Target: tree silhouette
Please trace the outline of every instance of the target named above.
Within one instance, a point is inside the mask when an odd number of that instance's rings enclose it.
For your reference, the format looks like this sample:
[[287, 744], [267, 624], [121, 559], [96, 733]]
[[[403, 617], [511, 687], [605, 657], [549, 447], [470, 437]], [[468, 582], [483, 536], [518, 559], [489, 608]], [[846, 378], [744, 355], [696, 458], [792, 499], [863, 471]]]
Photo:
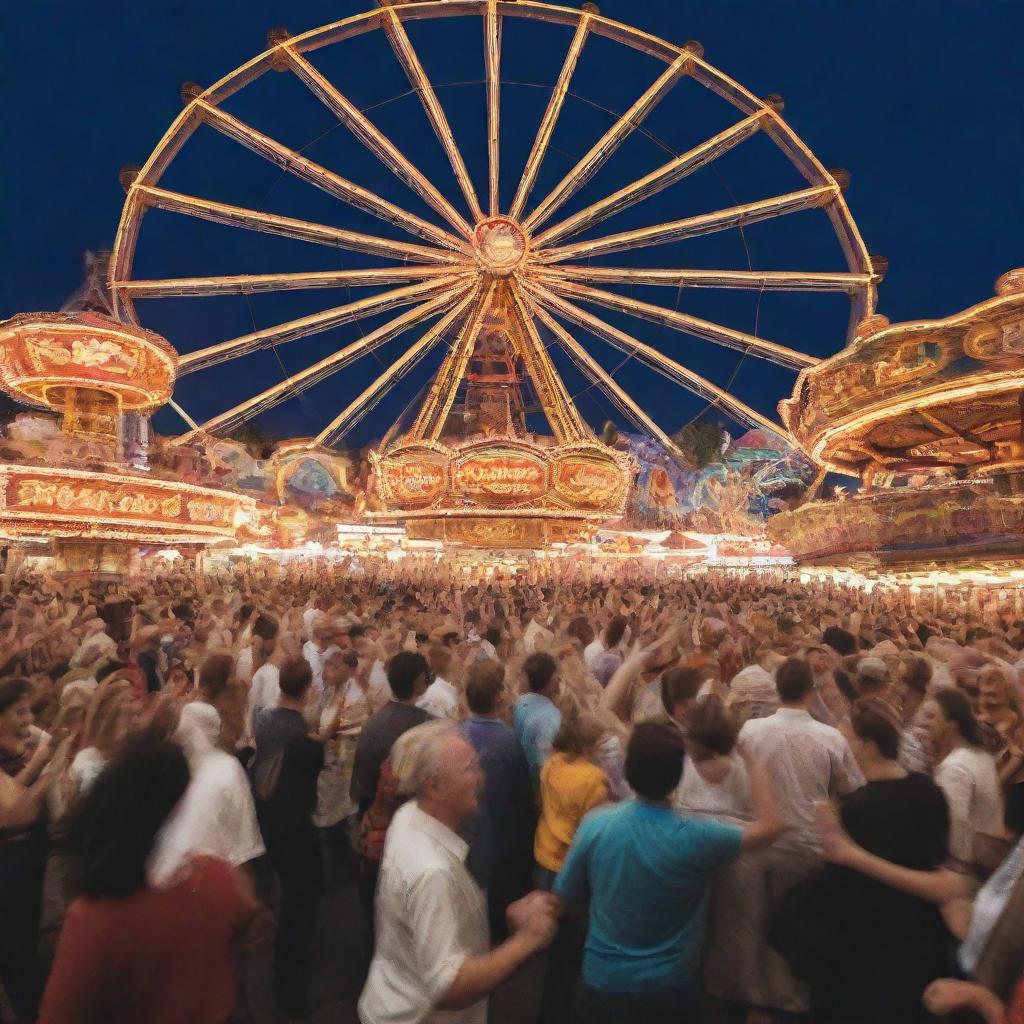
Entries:
[[672, 435], [672, 439], [682, 454], [685, 468], [701, 469], [713, 463], [720, 461], [722, 448], [727, 434], [721, 424], [710, 420], [698, 420], [688, 424]]

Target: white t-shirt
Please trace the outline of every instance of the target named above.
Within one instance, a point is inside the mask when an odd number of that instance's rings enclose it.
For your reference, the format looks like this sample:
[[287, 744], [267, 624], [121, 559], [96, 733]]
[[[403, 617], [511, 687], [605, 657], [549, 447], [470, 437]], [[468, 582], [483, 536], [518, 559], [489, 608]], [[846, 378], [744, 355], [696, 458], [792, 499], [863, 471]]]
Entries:
[[953, 857], [965, 863], [974, 862], [973, 847], [975, 834], [1001, 835], [1003, 830], [1002, 796], [995, 763], [991, 755], [980, 749], [966, 747], [953, 750], [939, 765], [935, 772], [935, 781], [946, 797], [950, 812], [950, 851]]
[[740, 756], [734, 752], [727, 758], [727, 770], [719, 782], [712, 782], [703, 778], [692, 760], [686, 762], [682, 780], [675, 793], [673, 803], [677, 810], [691, 813], [745, 818], [749, 812], [749, 782], [745, 764]]
[[245, 683], [251, 683], [253, 674], [253, 654], [251, 646], [246, 645], [240, 652], [235, 665], [235, 675], [238, 680]]
[[388, 681], [384, 662], [378, 659], [373, 665], [368, 680], [368, 697], [374, 706], [378, 707], [392, 699], [393, 695]]
[[248, 715], [250, 722], [259, 711], [276, 706], [280, 693], [279, 679], [280, 675], [279, 668], [271, 662], [267, 662], [254, 673], [248, 697]]
[[257, 821], [250, 784], [238, 759], [220, 750], [213, 750], [203, 755], [192, 769], [192, 775], [184, 796], [160, 831], [149, 865], [149, 877], [153, 885], [163, 885], [190, 856], [210, 854], [237, 867], [262, 855], [265, 850]]
[[69, 771], [69, 775], [74, 785], [75, 793], [81, 795], [86, 793], [90, 790], [106, 764], [106, 760], [96, 747], [88, 747], [80, 750], [72, 760]]
[[595, 638], [591, 643], [586, 646], [583, 652], [583, 656], [586, 667], [592, 671], [598, 659], [604, 652], [605, 648], [600, 638]]
[[439, 675], [431, 684], [417, 701], [416, 706], [423, 709], [438, 718], [454, 718], [458, 715], [459, 701], [458, 692], [454, 686]]

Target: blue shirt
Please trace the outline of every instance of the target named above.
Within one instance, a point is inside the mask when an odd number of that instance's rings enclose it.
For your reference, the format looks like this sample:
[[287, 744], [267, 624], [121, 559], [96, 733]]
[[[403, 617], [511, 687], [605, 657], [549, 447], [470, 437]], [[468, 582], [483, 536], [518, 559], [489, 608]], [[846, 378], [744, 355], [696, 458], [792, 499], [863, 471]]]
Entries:
[[[464, 723], [464, 731], [476, 751], [485, 779], [479, 807], [473, 823], [467, 830], [470, 847], [466, 864], [483, 888], [489, 887], [496, 873], [514, 877], [515, 883], [526, 881], [533, 862], [533, 838], [535, 826], [535, 807], [527, 762], [512, 729], [500, 720], [473, 716]], [[498, 880], [500, 884], [511, 883], [513, 879], [506, 877]]]
[[552, 742], [561, 724], [561, 713], [549, 698], [540, 694], [531, 692], [519, 698], [513, 707], [513, 726], [515, 734], [526, 757], [534, 789], [539, 788], [540, 772], [543, 765], [550, 756]]
[[631, 800], [592, 812], [581, 822], [553, 891], [564, 900], [575, 902], [590, 898], [589, 921], [582, 974], [589, 987], [608, 993], [656, 989], [692, 990], [698, 975], [704, 935], [707, 895], [711, 872], [738, 856], [743, 830], [734, 826], [683, 816], [671, 809]]

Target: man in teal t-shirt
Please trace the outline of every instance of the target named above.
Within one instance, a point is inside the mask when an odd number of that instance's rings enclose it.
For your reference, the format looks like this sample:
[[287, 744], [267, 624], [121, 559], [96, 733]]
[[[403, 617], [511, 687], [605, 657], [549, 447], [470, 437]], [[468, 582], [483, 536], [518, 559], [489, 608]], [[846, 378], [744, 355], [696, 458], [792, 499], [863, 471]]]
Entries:
[[587, 1024], [684, 1024], [697, 996], [709, 880], [714, 869], [734, 859], [742, 849], [770, 843], [778, 830], [774, 801], [763, 772], [750, 763], [753, 821], [744, 828], [683, 816], [672, 809], [668, 800], [682, 776], [683, 740], [676, 726], [648, 721], [635, 727], [627, 749], [626, 778], [639, 798], [590, 813], [580, 825], [553, 890], [565, 902], [590, 901], [579, 1010]]

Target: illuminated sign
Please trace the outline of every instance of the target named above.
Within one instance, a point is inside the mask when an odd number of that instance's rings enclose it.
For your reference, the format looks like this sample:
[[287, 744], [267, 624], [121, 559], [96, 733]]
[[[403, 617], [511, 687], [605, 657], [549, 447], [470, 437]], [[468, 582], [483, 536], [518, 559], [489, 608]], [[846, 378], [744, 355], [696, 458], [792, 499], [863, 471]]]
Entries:
[[541, 461], [524, 455], [508, 454], [472, 455], [456, 465], [453, 474], [453, 482], [456, 494], [485, 504], [538, 499], [548, 491], [547, 466]]
[[625, 480], [622, 470], [616, 464], [569, 457], [558, 461], [554, 468], [554, 489], [572, 505], [597, 509], [613, 504], [621, 493]]

